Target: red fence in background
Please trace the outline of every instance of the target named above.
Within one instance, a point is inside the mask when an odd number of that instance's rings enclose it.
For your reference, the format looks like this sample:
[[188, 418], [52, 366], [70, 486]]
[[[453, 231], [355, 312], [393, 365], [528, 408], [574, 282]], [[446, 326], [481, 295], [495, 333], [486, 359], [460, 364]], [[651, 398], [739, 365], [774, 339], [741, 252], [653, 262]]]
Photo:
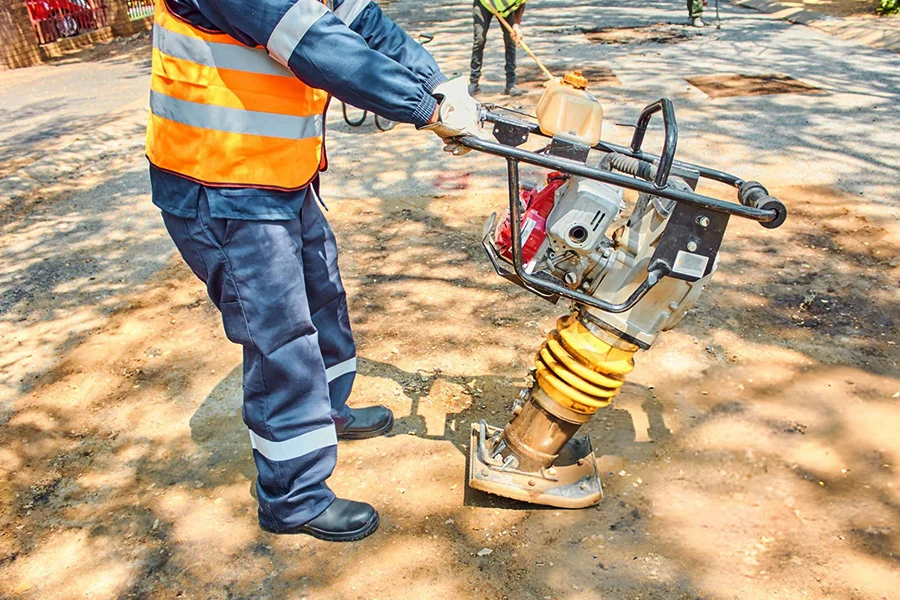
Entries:
[[108, 20], [104, 0], [25, 0], [31, 22], [37, 35], [40, 44], [45, 44], [53, 42], [60, 38], [74, 36], [108, 26]]

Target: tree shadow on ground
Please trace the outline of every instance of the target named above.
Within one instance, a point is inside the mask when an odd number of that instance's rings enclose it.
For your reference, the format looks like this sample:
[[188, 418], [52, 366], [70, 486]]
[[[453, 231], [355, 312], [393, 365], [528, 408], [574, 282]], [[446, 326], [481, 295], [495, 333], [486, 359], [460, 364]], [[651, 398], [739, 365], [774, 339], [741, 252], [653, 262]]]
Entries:
[[[839, 354], [816, 341], [830, 329], [843, 336], [857, 326], [838, 320], [810, 329], [791, 316], [802, 309], [780, 295], [812, 282], [801, 268], [805, 257], [843, 293], [835, 302], [895, 315], [892, 298], [875, 293], [883, 275], [863, 270], [877, 263], [876, 247], [855, 244], [839, 193], [831, 204], [822, 192], [785, 227], [773, 252], [756, 227], [737, 225], [728, 239], [716, 282], [673, 339], [691, 346], [691, 337], [705, 340], [699, 349], [667, 351], [665, 344], [639, 357], [639, 364], [661, 365], [653, 387], [638, 379], [587, 427], [602, 460], [613, 459], [603, 478], [607, 499], [596, 509], [577, 512], [542, 510], [482, 495], [464, 493], [466, 427], [482, 418], [501, 425], [541, 336], [563, 308], [545, 304], [494, 276], [480, 255], [477, 220], [462, 191], [440, 191], [424, 197], [394, 188], [396, 193], [332, 203], [360, 347], [360, 402], [387, 402], [398, 413], [396, 436], [343, 447], [334, 486], [372, 500], [384, 513], [382, 531], [370, 540], [339, 551], [307, 539], [270, 537], [255, 528], [255, 504], [248, 493], [254, 473], [239, 415], [239, 369], [203, 344], [185, 342], [219, 332], [218, 318], [184, 269], [162, 274], [154, 285], [173, 288], [116, 312], [114, 323], [67, 353], [68, 360], [42, 380], [4, 426], [5, 451], [16, 474], [9, 482], [5, 532], [24, 524], [9, 544], [2, 572], [14, 582], [29, 582], [43, 593], [64, 588], [55, 575], [37, 584], [28, 569], [52, 559], [49, 548], [66, 548], [85, 574], [70, 589], [91, 590], [101, 572], [112, 573], [113, 596], [164, 597], [180, 592], [241, 597], [280, 597], [298, 590], [321, 597], [354, 596], [345, 572], [377, 580], [373, 594], [390, 595], [383, 581], [403, 581], [404, 595], [428, 588], [450, 593], [463, 581], [476, 582], [479, 596], [539, 598], [552, 594], [573, 598], [586, 589], [601, 589], [613, 596], [700, 597], [739, 578], [744, 590], [771, 590], [760, 571], [775, 573], [784, 560], [816, 561], [816, 573], [840, 564], [865, 564], [875, 575], [893, 567], [894, 539], [870, 515], [897, 515], [871, 444], [854, 436], [861, 424], [835, 409], [843, 397], [815, 397], [813, 381], [840, 364], [874, 388], [856, 392], [856, 401], [871, 405], [897, 376], [878, 340], [853, 338]], [[734, 496], [747, 493], [749, 486], [782, 488], [805, 518], [829, 518], [827, 530], [851, 540], [822, 563], [804, 526], [783, 524], [771, 543], [756, 540], [763, 523], [746, 532], [735, 520], [784, 510], [786, 499], [760, 494], [761, 510]], [[794, 441], [798, 438], [834, 449], [853, 474], [835, 482]], [[101, 338], [144, 326], [148, 330], [103, 359], [95, 358]], [[67, 406], [51, 401], [63, 391], [84, 386], [97, 368], [115, 374]], [[770, 378], [747, 384], [742, 373], [774, 368], [756, 350], [789, 357]], [[719, 547], [717, 539], [740, 545], [762, 544], [751, 564], [732, 561], [735, 551]], [[810, 247], [809, 231], [827, 232], [834, 228], [837, 246]], [[481, 205], [503, 201], [502, 189], [480, 192]], [[451, 576], [432, 564], [446, 554], [454, 556]], [[665, 365], [684, 353], [695, 373]], [[475, 366], [445, 364], [447, 356], [477, 358]], [[772, 273], [783, 271], [783, 291], [769, 292]], [[865, 507], [869, 515], [836, 516], [846, 506]], [[734, 400], [736, 381], [745, 381], [753, 394]], [[357, 166], [360, 179], [378, 181], [365, 164]], [[728, 243], [760, 258], [750, 263]], [[791, 257], [800, 267], [778, 270]], [[796, 591], [806, 583], [776, 583]], [[29, 598], [29, 587], [9, 597]], [[156, 327], [175, 321], [163, 336]], [[444, 210], [445, 197], [459, 208]]]
[[[59, 362], [1, 414], [0, 587], [9, 598], [113, 597], [350, 598], [449, 596], [465, 598], [700, 597], [889, 597], [896, 588], [897, 508], [893, 469], [897, 365], [888, 338], [896, 335], [897, 303], [892, 257], [899, 251], [880, 215], [864, 213], [849, 194], [821, 186], [784, 183], [778, 191], [790, 204], [793, 216], [783, 228], [769, 233], [751, 223], [731, 223], [716, 280], [680, 328], [638, 357], [638, 367], [613, 407], [587, 426], [604, 465], [605, 502], [587, 511], [539, 510], [486, 497], [466, 505], [464, 444], [469, 421], [503, 422], [535, 350], [564, 307], [552, 307], [496, 277], [481, 255], [479, 235], [484, 214], [504, 205], [503, 161], [474, 158], [436, 166], [434, 142], [416, 141], [406, 127], [373, 139], [364, 161], [336, 140], [331, 159], [354, 174], [325, 195], [338, 236], [360, 354], [359, 403], [385, 402], [398, 414], [397, 435], [343, 446], [333, 485], [343, 493], [370, 500], [383, 511], [382, 531], [357, 545], [334, 547], [307, 538], [273, 537], [256, 528], [249, 446], [239, 415], [238, 353], [224, 340], [216, 313], [184, 266], [169, 264], [87, 335], [52, 349]], [[751, 155], [768, 153], [767, 129], [796, 113], [787, 103], [768, 98], [758, 105], [786, 118], [752, 121], [738, 139], [726, 125], [713, 124], [714, 133]], [[789, 131], [784, 149], [795, 166], [811, 155], [834, 156], [842, 151], [803, 128]], [[72, 245], [33, 246], [47, 260], [83, 260], [88, 237], [75, 231]], [[845, 166], [862, 186], [886, 186], [890, 157], [872, 168], [850, 159]], [[117, 243], [150, 257], [156, 249], [139, 236], [98, 241], [101, 254]], [[462, 6], [450, 13], [428, 12], [461, 31], [466, 23]], [[67, 210], [91, 223], [100, 209], [75, 205]], [[45, 271], [10, 262], [38, 286]], [[61, 289], [55, 302], [78, 307], [77, 295]], [[740, 170], [751, 173], [766, 166], [750, 158]], [[103, 269], [123, 268], [112, 252]], [[660, 89], [627, 92], [643, 100]], [[28, 314], [30, 307], [14, 297], [15, 309]], [[102, 287], [117, 290], [112, 274]], [[29, 254], [13, 247], [17, 262]], [[714, 149], [710, 161], [726, 162]], [[563, 5], [549, 2], [545, 15]]]
[[[123, 106], [134, 102], [135, 98], [146, 97], [150, 68], [150, 37], [146, 34], [125, 40], [116, 40], [42, 66], [0, 73], [0, 130], [0, 176], [5, 176], [14, 167], [32, 162], [50, 150], [60, 150], [60, 146], [76, 144], [80, 138], [89, 137], [93, 131], [121, 118]], [[133, 132], [125, 130], [118, 132], [121, 138], [128, 138]]]
[[170, 243], [164, 237], [160, 221], [148, 199], [146, 165], [139, 159], [106, 158], [95, 172], [88, 172], [84, 165], [74, 167], [69, 180], [48, 185], [7, 205], [0, 223], [0, 254], [4, 266], [0, 270], [0, 332], [11, 341], [16, 330], [23, 334], [16, 348], [11, 348], [0, 360], [0, 386], [8, 390], [27, 391], [54, 356], [61, 356], [84, 340], [104, 319], [132, 303], [132, 294], [140, 293], [171, 253]]

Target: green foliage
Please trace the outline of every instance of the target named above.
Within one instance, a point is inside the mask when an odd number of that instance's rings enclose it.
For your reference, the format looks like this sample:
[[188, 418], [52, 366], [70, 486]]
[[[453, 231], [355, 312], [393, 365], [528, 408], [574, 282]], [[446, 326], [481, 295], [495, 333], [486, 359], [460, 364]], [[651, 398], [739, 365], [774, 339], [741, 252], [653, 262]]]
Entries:
[[882, 16], [900, 13], [900, 0], [879, 0], [879, 5], [877, 9], [878, 14], [882, 15]]

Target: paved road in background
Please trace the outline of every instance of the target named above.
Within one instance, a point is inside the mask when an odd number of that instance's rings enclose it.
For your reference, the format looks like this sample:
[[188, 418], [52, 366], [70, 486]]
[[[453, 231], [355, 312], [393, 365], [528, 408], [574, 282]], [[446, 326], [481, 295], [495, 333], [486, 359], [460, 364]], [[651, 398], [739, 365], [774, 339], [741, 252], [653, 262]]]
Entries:
[[[633, 123], [639, 108], [664, 95], [675, 101], [681, 135], [679, 150], [684, 158], [708, 160], [726, 169], [739, 165], [772, 168], [783, 177], [812, 184], [830, 184], [880, 203], [896, 204], [900, 198], [897, 175], [900, 159], [896, 105], [900, 102], [900, 61], [894, 52], [843, 40], [813, 28], [793, 24], [759, 12], [721, 4], [722, 28], [680, 29], [689, 39], [669, 43], [591, 44], [582, 33], [582, 29], [647, 26], [659, 23], [685, 23], [685, 7], [680, 2], [653, 0], [636, 4], [613, 0], [568, 2], [549, 0], [529, 9], [526, 25], [531, 48], [556, 70], [605, 67], [611, 69], [617, 80], [592, 87], [607, 109], [607, 134], [615, 135], [609, 121]], [[719, 74], [784, 74], [821, 89], [822, 95], [783, 94], [712, 99], [685, 80], [690, 78]], [[466, 72], [470, 24], [463, 9], [451, 11], [431, 6], [424, 11], [435, 26], [445, 28], [430, 46], [446, 69]], [[489, 45], [485, 89], [497, 92], [503, 86], [501, 48], [493, 40]], [[733, 141], [732, 151], [709, 153], [708, 149], [725, 135]], [[520, 67], [535, 71], [528, 56], [519, 56]], [[429, 25], [410, 24], [416, 31]]]
[[[896, 108], [900, 94], [900, 64], [895, 53], [836, 38], [821, 31], [722, 3], [722, 29], [684, 30], [690, 39], [673, 43], [591, 44], [581, 32], [581, 28], [646, 26], [661, 22], [684, 23], [684, 7], [676, 1], [650, 1], [636, 6], [618, 1], [582, 2], [551, 0], [529, 10], [528, 33], [532, 48], [557, 70], [573, 67], [608, 67], [618, 81], [594, 87], [615, 121], [632, 122], [636, 109], [663, 94], [675, 99], [683, 134], [682, 151], [699, 158], [703, 153], [703, 137], [732, 135], [745, 147], [721, 159], [733, 162], [747, 155], [771, 165], [801, 165], [794, 173], [883, 201], [893, 192], [900, 160], [896, 137]], [[91, 63], [75, 59], [56, 64], [0, 73], [0, 174], [5, 162], [16, 161], [69, 134], [88, 131], [114, 118], [123, 107], [140, 106], [145, 99], [149, 62], [145, 45], [117, 42], [100, 52], [101, 59]], [[465, 72], [471, 35], [468, 11], [431, 4], [413, 14], [393, 14], [412, 31], [436, 30], [438, 37], [431, 46], [446, 71]], [[686, 83], [685, 78], [722, 73], [782, 73], [818, 87], [827, 93], [821, 96], [797, 94], [713, 99]], [[489, 45], [484, 89], [496, 91], [502, 84], [500, 51], [493, 39]], [[519, 57], [520, 69], [534, 71], [528, 56]], [[331, 146], [340, 151], [339, 131]]]
[[[0, 72], [0, 173], [4, 162], [36, 152], [60, 137], [87, 132], [119, 116], [122, 109], [147, 97], [147, 87], [150, 65], [145, 35], [135, 39], [117, 40], [76, 57], [41, 66]], [[96, 60], [86, 60], [97, 54], [103, 57]]]

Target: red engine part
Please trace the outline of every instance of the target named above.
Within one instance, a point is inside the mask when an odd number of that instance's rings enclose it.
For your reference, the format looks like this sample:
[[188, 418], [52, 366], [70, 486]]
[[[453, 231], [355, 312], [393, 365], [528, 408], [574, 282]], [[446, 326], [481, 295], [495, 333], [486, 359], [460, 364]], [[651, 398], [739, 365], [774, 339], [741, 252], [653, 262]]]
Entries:
[[[533, 267], [532, 262], [546, 238], [546, 220], [554, 205], [556, 191], [569, 179], [571, 175], [555, 171], [548, 174], [546, 181], [540, 186], [532, 190], [522, 190], [521, 195], [521, 202], [524, 208], [520, 225], [522, 241], [522, 253], [523, 265], [529, 273]], [[497, 228], [494, 237], [494, 245], [500, 255], [512, 262], [512, 254], [511, 249], [512, 243], [510, 226], [511, 218], [508, 208], [504, 218]]]

